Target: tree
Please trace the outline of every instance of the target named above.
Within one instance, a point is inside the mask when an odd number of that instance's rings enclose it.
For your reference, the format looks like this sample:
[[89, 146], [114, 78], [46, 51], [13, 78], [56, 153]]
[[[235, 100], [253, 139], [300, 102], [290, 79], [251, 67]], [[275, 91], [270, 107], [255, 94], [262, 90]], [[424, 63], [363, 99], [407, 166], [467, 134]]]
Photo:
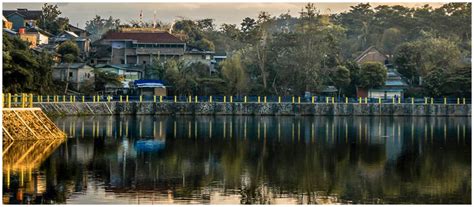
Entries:
[[70, 64], [76, 61], [79, 55], [80, 50], [76, 43], [75, 43], [71, 41], [66, 41], [62, 43], [61, 43], [57, 51], [61, 56], [61, 61], [67, 63], [68, 65], [65, 76], [66, 76], [66, 82], [65, 89], [64, 93], [66, 94], [68, 89], [69, 81], [69, 76]]
[[444, 70], [440, 68], [435, 68], [428, 73], [425, 78], [424, 81], [423, 87], [425, 91], [425, 94], [432, 97], [438, 97], [442, 95], [443, 93], [443, 88], [442, 88], [444, 80]]
[[209, 31], [213, 31], [215, 26], [213, 23], [214, 20], [209, 18], [205, 18], [207, 19], [198, 20], [197, 23], [198, 27], [202, 30]]
[[397, 45], [399, 45], [401, 42], [401, 37], [400, 30], [399, 30], [396, 28], [390, 28], [385, 30], [384, 30], [381, 41], [381, 44], [383, 49], [389, 56], [391, 58], [394, 51]]
[[212, 42], [208, 40], [203, 38], [204, 39], [199, 40], [195, 42], [195, 46], [203, 50], [209, 51], [213, 51], [215, 50], [215, 46], [214, 46], [213, 42]]
[[361, 65], [360, 77], [360, 87], [365, 88], [376, 88], [380, 87], [384, 85], [387, 77], [387, 70], [383, 64], [376, 62], [366, 62]]
[[351, 76], [350, 72], [345, 66], [341, 65], [339, 66], [338, 66], [332, 70], [331, 77], [332, 81], [338, 89], [339, 95], [343, 88], [345, 88], [350, 84], [351, 80]]
[[67, 29], [68, 29], [69, 23], [69, 19], [67, 18], [62, 18], [58, 15], [62, 14], [57, 5], [52, 5], [45, 3], [42, 8], [42, 14], [38, 22], [39, 27], [55, 35], [56, 35]]
[[94, 75], [95, 91], [98, 91], [105, 90], [106, 85], [122, 86], [120, 85], [122, 85], [120, 77], [115, 73], [105, 71], [101, 71], [98, 69], [94, 69], [93, 71]]
[[240, 31], [235, 24], [222, 24], [221, 26], [221, 30], [222, 32], [225, 36], [230, 38], [236, 40], [238, 39], [240, 35]]
[[232, 95], [241, 94], [246, 91], [247, 87], [247, 75], [241, 63], [241, 61], [240, 54], [236, 54], [231, 57], [231, 58], [224, 61], [220, 63], [223, 78], [227, 83], [227, 89], [226, 91], [228, 95]]
[[100, 17], [102, 16], [96, 15], [93, 19], [86, 22], [86, 26], [85, 28], [87, 31], [91, 33], [90, 37], [92, 41], [94, 41], [100, 39], [102, 35], [109, 31], [109, 30], [113, 30], [118, 29], [118, 28], [120, 24], [120, 19], [115, 19], [111, 16], [110, 15], [108, 19], [104, 19]]
[[447, 39], [429, 37], [429, 38], [401, 44], [396, 50], [394, 57], [395, 66], [399, 69], [401, 73], [413, 81], [420, 77], [424, 78], [426, 76], [435, 68], [440, 68], [447, 71], [452, 71], [459, 67], [460, 67], [461, 53], [455, 43]]
[[52, 56], [46, 53], [36, 54], [31, 51], [28, 47], [28, 43], [16, 37], [11, 37], [4, 34], [3, 37], [3, 84], [3, 91], [6, 93], [19, 93], [28, 92], [40, 94], [41, 93], [54, 93], [56, 90], [52, 80], [52, 70], [53, 60]]

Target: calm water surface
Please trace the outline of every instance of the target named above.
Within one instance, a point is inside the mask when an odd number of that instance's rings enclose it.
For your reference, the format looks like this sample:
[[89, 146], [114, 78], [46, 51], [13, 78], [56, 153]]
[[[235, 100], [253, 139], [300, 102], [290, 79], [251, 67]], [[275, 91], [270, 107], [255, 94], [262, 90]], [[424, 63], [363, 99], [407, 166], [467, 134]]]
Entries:
[[347, 203], [471, 203], [471, 118], [341, 117], [241, 117], [220, 116], [216, 117], [168, 116], [98, 116], [94, 117], [60, 117], [53, 121], [70, 136], [65, 142], [28, 142], [4, 144], [3, 167], [3, 203], [122, 204], [302, 204]]

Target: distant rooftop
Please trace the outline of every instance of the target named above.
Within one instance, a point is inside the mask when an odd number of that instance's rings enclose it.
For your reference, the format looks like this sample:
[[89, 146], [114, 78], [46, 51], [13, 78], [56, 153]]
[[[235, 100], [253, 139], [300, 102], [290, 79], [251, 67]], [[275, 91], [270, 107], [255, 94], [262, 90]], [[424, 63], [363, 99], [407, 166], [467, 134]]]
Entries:
[[167, 32], [108, 32], [108, 33], [104, 35], [102, 39], [107, 40], [133, 40], [138, 42], [136, 43], [185, 43], [175, 36]]
[[6, 18], [7, 17], [15, 13], [16, 13], [24, 17], [25, 19], [30, 20], [34, 20], [39, 19], [42, 14], [42, 11], [40, 10], [30, 10], [22, 8], [18, 8], [17, 10], [3, 10], [3, 14]]

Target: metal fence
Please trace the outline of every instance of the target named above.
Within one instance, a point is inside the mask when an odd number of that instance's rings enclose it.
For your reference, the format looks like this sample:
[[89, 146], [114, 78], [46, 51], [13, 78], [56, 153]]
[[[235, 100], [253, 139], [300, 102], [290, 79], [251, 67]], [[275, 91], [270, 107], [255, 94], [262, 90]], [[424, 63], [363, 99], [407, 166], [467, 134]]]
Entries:
[[196, 103], [207, 102], [230, 103], [292, 103], [299, 104], [303, 103], [322, 104], [471, 104], [471, 98], [441, 97], [436, 98], [430, 97], [387, 98], [345, 97], [338, 97], [316, 96], [309, 97], [291, 96], [98, 96], [82, 96], [60, 95], [43, 95], [21, 94], [3, 94], [2, 100], [2, 104], [4, 108], [19, 107], [32, 107], [34, 103], [56, 103], [95, 102], [147, 102], [166, 103], [179, 102]]

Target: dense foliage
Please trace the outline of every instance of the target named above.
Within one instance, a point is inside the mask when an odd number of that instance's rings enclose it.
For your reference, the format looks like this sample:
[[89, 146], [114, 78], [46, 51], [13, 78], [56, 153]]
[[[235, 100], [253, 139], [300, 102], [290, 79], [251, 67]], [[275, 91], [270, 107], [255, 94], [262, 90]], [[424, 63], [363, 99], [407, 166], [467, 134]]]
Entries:
[[[307, 4], [300, 13], [299, 17], [293, 17], [287, 13], [272, 17], [268, 12], [260, 12], [257, 19], [245, 17], [240, 25], [222, 24], [219, 28], [214, 25], [212, 19], [196, 20], [181, 20], [174, 23], [173, 31], [185, 36], [186, 41], [193, 46], [205, 50], [225, 51], [231, 60], [235, 54], [240, 60], [239, 68], [243, 68], [245, 74], [236, 73], [232, 75], [246, 77], [245, 94], [262, 94], [287, 95], [302, 94], [306, 91], [317, 93], [329, 85], [335, 85], [343, 95], [354, 96], [357, 87], [380, 87], [383, 83], [382, 74], [378, 74], [376, 84], [372, 84], [374, 76], [351, 61], [370, 46], [375, 46], [388, 55], [390, 61], [401, 74], [405, 76], [411, 91], [418, 91], [415, 96], [430, 95], [439, 95], [470, 94], [470, 87], [456, 90], [449, 86], [448, 80], [465, 80], [470, 82], [470, 74], [464, 69], [471, 67], [470, 62], [465, 60], [470, 59], [471, 37], [471, 3], [448, 3], [436, 9], [428, 5], [416, 8], [410, 8], [402, 6], [379, 6], [374, 8], [369, 4], [360, 4], [351, 7], [349, 11], [332, 15], [321, 15], [313, 4]], [[429, 92], [433, 87], [428, 84], [433, 77], [435, 67], [443, 72], [443, 82], [436, 93]], [[233, 94], [238, 93], [233, 85], [229, 84], [221, 91]], [[223, 68], [218, 66], [219, 73], [213, 77], [225, 81]], [[215, 87], [222, 87], [217, 83]], [[200, 79], [199, 74], [195, 78]]]
[[[336, 86], [340, 95], [355, 96], [358, 87], [379, 87], [383, 84], [385, 68], [362, 66], [352, 61], [370, 46], [375, 46], [388, 55], [389, 61], [406, 79], [410, 86], [408, 91], [411, 96], [470, 96], [471, 52], [471, 3], [448, 3], [436, 9], [428, 5], [415, 8], [382, 5], [374, 8], [369, 4], [359, 4], [351, 7], [349, 11], [331, 15], [322, 15], [314, 5], [310, 3], [303, 7], [298, 17], [291, 16], [289, 12], [274, 16], [264, 11], [260, 12], [257, 18], [245, 17], [240, 24], [229, 24], [215, 25], [213, 20], [208, 18], [199, 20], [180, 19], [170, 24], [165, 24], [159, 21], [150, 23], [131, 21], [129, 27], [153, 27], [168, 31], [181, 38], [192, 48], [214, 51], [227, 54], [228, 59], [210, 68], [201, 62], [189, 63], [180, 59], [157, 60], [146, 68], [146, 77], [164, 80], [171, 90], [180, 95], [301, 95], [307, 91], [317, 94], [329, 86]], [[6, 78], [3, 84], [6, 91], [31, 91], [46, 90], [49, 86], [48, 77], [44, 78], [31, 68], [42, 67], [45, 75], [51, 73], [52, 58], [39, 58], [24, 46], [5, 47], [5, 44], [25, 44], [17, 39], [4, 41], [4, 74]], [[43, 9], [43, 18], [39, 25], [55, 35], [65, 28], [64, 21], [68, 20], [59, 18], [60, 12], [56, 6], [44, 4]], [[86, 23], [86, 28], [92, 35], [92, 39], [97, 39], [106, 31], [116, 29], [121, 21], [110, 17], [106, 19], [97, 16]], [[75, 52], [68, 45], [62, 45], [62, 49], [57, 51], [63, 62], [71, 62], [68, 58], [76, 58]], [[106, 53], [107, 49], [96, 47], [95, 54]], [[45, 83], [31, 81], [41, 79]], [[33, 84], [20, 85], [24, 82]], [[35, 83], [42, 86], [33, 87]]]
[[58, 90], [52, 80], [52, 73], [53, 57], [46, 53], [41, 53], [37, 54], [28, 48], [28, 43], [16, 37], [11, 37], [7, 35], [3, 35], [3, 93], [30, 93], [53, 94]]

